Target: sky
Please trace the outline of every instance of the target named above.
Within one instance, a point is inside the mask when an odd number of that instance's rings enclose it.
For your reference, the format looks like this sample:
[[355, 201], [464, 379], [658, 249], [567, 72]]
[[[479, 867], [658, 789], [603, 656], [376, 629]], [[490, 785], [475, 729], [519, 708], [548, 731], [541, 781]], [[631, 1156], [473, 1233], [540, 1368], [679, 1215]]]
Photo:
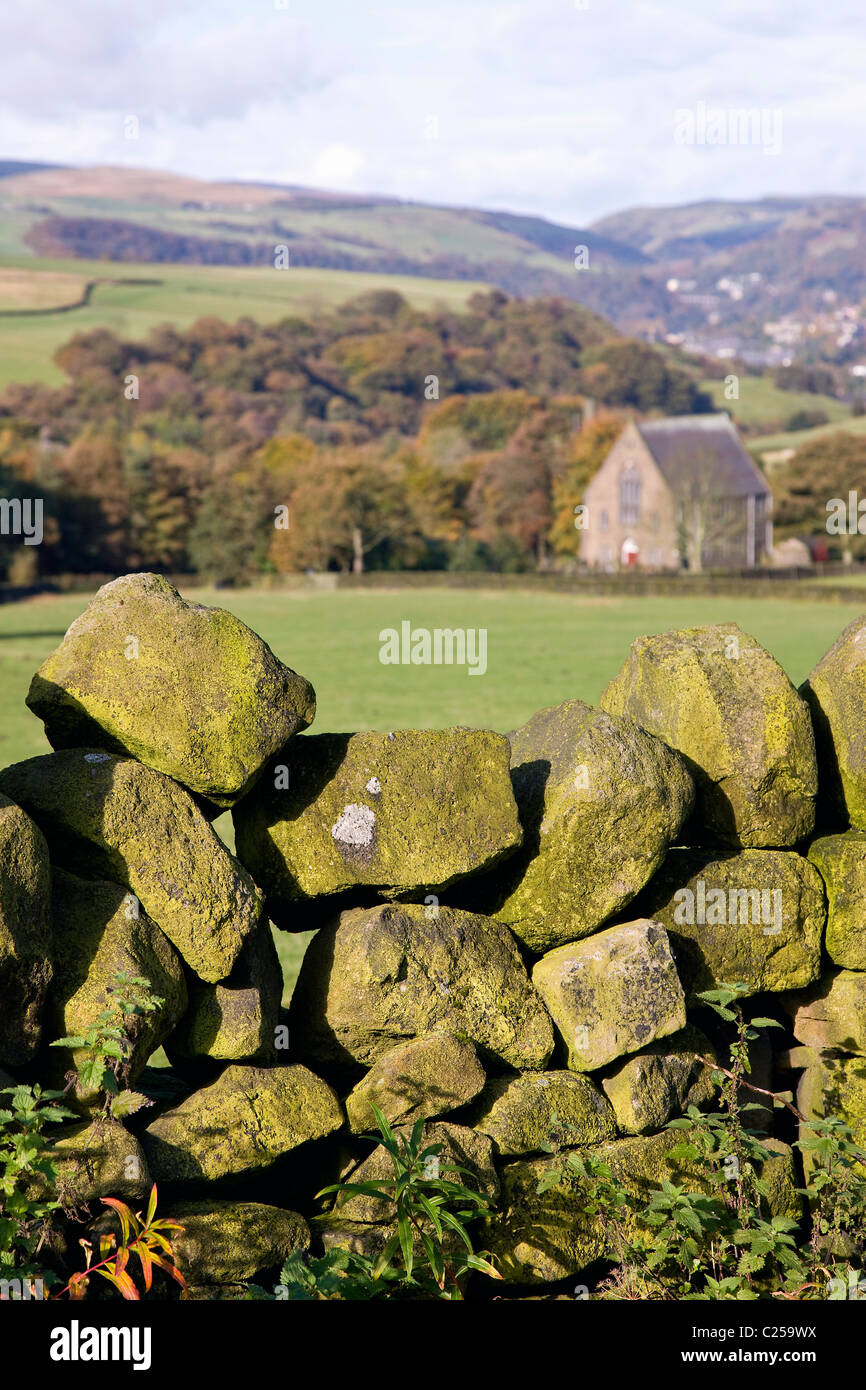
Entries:
[[[0, 157], [63, 163], [138, 165], [209, 178], [252, 179], [530, 213], [578, 226], [627, 207], [778, 194], [866, 193], [866, 163], [861, 147], [866, 111], [866, 23], [860, 0], [528, 0], [406, 0], [390, 6], [362, 0], [153, 0], [127, 6], [113, 0], [0, 0]], [[729, 113], [756, 111], [747, 126]]]

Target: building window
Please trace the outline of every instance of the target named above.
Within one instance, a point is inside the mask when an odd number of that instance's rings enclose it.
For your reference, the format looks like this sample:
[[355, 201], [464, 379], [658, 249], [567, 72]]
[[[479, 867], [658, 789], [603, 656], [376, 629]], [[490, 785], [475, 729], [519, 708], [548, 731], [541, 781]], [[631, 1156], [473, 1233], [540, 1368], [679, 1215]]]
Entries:
[[642, 483], [638, 469], [630, 466], [621, 476], [620, 485], [620, 525], [635, 525], [639, 520]]
[[608, 512], [606, 509], [602, 509], [600, 513], [600, 529], [603, 533], [608, 531], [609, 523]]

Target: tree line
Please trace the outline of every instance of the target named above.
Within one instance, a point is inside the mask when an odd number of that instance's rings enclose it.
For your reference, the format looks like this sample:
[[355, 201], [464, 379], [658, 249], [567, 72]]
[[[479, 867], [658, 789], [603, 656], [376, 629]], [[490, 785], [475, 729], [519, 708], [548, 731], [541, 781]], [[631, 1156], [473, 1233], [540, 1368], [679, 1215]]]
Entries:
[[681, 414], [713, 409], [689, 371], [656, 348], [620, 337], [603, 319], [572, 301], [513, 299], [498, 291], [471, 296], [464, 312], [414, 310], [398, 293], [378, 289], [314, 319], [286, 318], [273, 324], [203, 318], [185, 330], [162, 325], [143, 343], [125, 341], [103, 328], [76, 335], [54, 357], [68, 376], [63, 386], [11, 385], [0, 396], [0, 496], [44, 498], [44, 544], [27, 549], [0, 535], [0, 569], [17, 579], [60, 573], [108, 573], [137, 568], [200, 573], [223, 582], [240, 582], [264, 571], [405, 568], [524, 570], [546, 567], [578, 552], [573, 510], [629, 411]]

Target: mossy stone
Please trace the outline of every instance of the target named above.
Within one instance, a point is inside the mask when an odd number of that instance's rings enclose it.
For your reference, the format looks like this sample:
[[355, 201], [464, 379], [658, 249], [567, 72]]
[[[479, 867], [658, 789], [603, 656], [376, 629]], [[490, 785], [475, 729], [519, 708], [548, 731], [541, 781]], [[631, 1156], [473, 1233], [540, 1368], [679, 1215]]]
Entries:
[[638, 905], [668, 929], [680, 977], [690, 995], [736, 981], [747, 985], [750, 993], [773, 992], [801, 988], [818, 978], [826, 913], [823, 885], [816, 868], [796, 852], [777, 850], [726, 851], [673, 849]]
[[[853, 1056], [824, 1052], [815, 1063], [804, 1070], [799, 1081], [796, 1098], [798, 1108], [805, 1117], [806, 1123], [800, 1123], [800, 1138], [814, 1137], [814, 1130], [810, 1128], [808, 1121], [829, 1118], [840, 1119], [850, 1127], [854, 1142], [866, 1150], [866, 1059], [862, 1056]], [[804, 1169], [808, 1176], [815, 1164], [814, 1154], [808, 1150], [803, 1150]], [[866, 1177], [866, 1165], [860, 1164], [856, 1170], [861, 1177]]]
[[150, 1190], [152, 1178], [141, 1142], [120, 1123], [98, 1117], [91, 1121], [65, 1126], [51, 1142], [52, 1157], [57, 1163], [57, 1190], [60, 1199], [66, 1207], [78, 1207], [107, 1195], [127, 1201], [145, 1197]]
[[510, 734], [512, 780], [524, 835], [523, 847], [493, 874], [468, 884], [459, 902], [503, 921], [536, 954], [591, 933], [627, 903], [652, 876], [693, 806], [693, 783], [681, 757], [629, 719], [620, 719], [575, 700], [539, 712], [522, 727]]
[[676, 1032], [686, 1024], [684, 996], [663, 925], [644, 919], [597, 932], [589, 938], [557, 948], [543, 956], [533, 967], [532, 978], [564, 1042], [571, 1071], [593, 1071], [660, 1038]]
[[[604, 1223], [586, 1211], [587, 1199], [584, 1183], [568, 1164], [568, 1150], [553, 1156], [517, 1160], [500, 1168], [502, 1192], [498, 1211], [486, 1219], [482, 1237], [502, 1277], [509, 1283], [536, 1284], [552, 1282], [578, 1274], [597, 1259], [614, 1255]], [[690, 1190], [717, 1191], [707, 1180], [705, 1169], [670, 1159], [670, 1151], [682, 1141], [682, 1132], [666, 1131], [659, 1134], [624, 1138], [597, 1145], [590, 1151], [611, 1169], [613, 1177], [643, 1201], [648, 1201], [652, 1191], [660, 1188], [664, 1179], [683, 1182]], [[795, 1172], [791, 1148], [778, 1141], [766, 1141], [775, 1154], [764, 1163], [762, 1176], [767, 1180], [771, 1194], [769, 1205], [773, 1215], [799, 1216], [800, 1206], [795, 1189]], [[560, 1181], [539, 1195], [538, 1184], [552, 1168], [563, 1173]], [[626, 1229], [635, 1236], [634, 1224], [626, 1219]]]
[[171, 1183], [199, 1182], [269, 1169], [282, 1156], [308, 1142], [335, 1132], [345, 1123], [341, 1104], [330, 1086], [302, 1065], [285, 1065], [268, 1068], [230, 1064], [212, 1084], [192, 1093], [180, 1105], [158, 1117], [144, 1132], [142, 1140], [155, 1181]]
[[264, 916], [246, 939], [230, 975], [224, 982], [209, 984], [194, 978], [190, 982], [189, 1007], [165, 1045], [170, 1060], [206, 1057], [228, 1061], [272, 1061], [275, 1053], [275, 1032], [278, 1022], [283, 986], [283, 977], [269, 921]]
[[98, 750], [70, 749], [16, 763], [0, 772], [0, 790], [26, 808], [47, 838], [53, 862], [79, 874], [84, 866], [90, 875], [121, 884], [136, 895], [148, 916], [160, 927], [193, 971], [212, 983], [228, 976], [244, 942], [261, 913], [261, 895], [247, 873], [225, 848], [188, 792], [168, 777], [137, 762]]
[[173, 1235], [172, 1242], [179, 1269], [188, 1282], [198, 1286], [214, 1284], [234, 1284], [252, 1280], [261, 1272], [279, 1269], [293, 1250], [307, 1251], [310, 1244], [310, 1231], [304, 1218], [296, 1212], [260, 1203], [206, 1199], [201, 1201], [168, 1203], [167, 1216], [183, 1225], [183, 1231]]
[[289, 909], [299, 901], [339, 893], [362, 884], [376, 889], [385, 897], [421, 888], [441, 888], [495, 863], [520, 845], [522, 837], [510, 781], [508, 742], [502, 735], [482, 730], [456, 729], [309, 735], [293, 740], [254, 791], [234, 812], [238, 854], [277, 909]]
[[621, 672], [609, 683], [600, 703], [609, 712], [629, 716], [685, 756], [696, 784], [696, 812], [689, 834], [700, 835], [702, 842], [752, 847], [790, 847], [813, 831], [818, 778], [814, 736], [808, 708], [775, 658], [733, 622], [636, 638]]
[[489, 1081], [472, 1113], [475, 1128], [492, 1138], [497, 1154], [504, 1157], [544, 1152], [546, 1145], [590, 1145], [614, 1136], [616, 1128], [613, 1111], [609, 1102], [590, 1078], [567, 1071], [548, 1071], [541, 1073], [495, 1078]]
[[601, 1087], [612, 1107], [618, 1129], [625, 1134], [649, 1133], [661, 1129], [666, 1122], [692, 1105], [699, 1107], [708, 1105], [717, 1093], [713, 1083], [711, 1068], [696, 1060], [696, 1054], [716, 1061], [712, 1044], [700, 1030], [689, 1024], [685, 1029], [655, 1043], [622, 1061], [612, 1064], [599, 1078]]
[[310, 683], [277, 660], [264, 641], [229, 611], [186, 602], [164, 578], [153, 573], [129, 574], [102, 586], [33, 679], [26, 703], [44, 722], [53, 748], [96, 747], [138, 759], [220, 806], [227, 806], [248, 791], [268, 759], [299, 729], [310, 725], [315, 713], [315, 695]]
[[866, 899], [866, 833], [854, 830], [846, 833], [825, 836], [813, 841], [808, 850], [809, 861], [818, 869], [824, 883], [828, 901], [828, 913], [825, 940], [826, 952], [835, 964], [851, 969], [866, 970], [866, 916], [862, 907]]
[[42, 1033], [42, 1016], [52, 975], [50, 912], [50, 871], [48, 847], [43, 835], [26, 811], [0, 794], [0, 1001], [0, 1064], [16, 1067], [31, 1060], [38, 1050]]
[[370, 1102], [375, 1104], [391, 1124], [413, 1123], [418, 1119], [445, 1114], [471, 1101], [483, 1088], [486, 1077], [472, 1042], [467, 1037], [441, 1030], [403, 1043], [383, 1054], [346, 1098], [345, 1106], [351, 1130], [357, 1134], [376, 1130], [376, 1120]]
[[[131, 1045], [128, 1061], [127, 1083], [132, 1087], [152, 1054], [171, 1032], [187, 1005], [186, 980], [179, 956], [165, 936], [142, 910], [137, 898], [115, 883], [86, 881], [55, 867], [52, 885], [53, 948], [55, 968], [47, 1012], [54, 1037], [84, 1034], [103, 1011], [113, 1006], [109, 988], [118, 972], [147, 978], [152, 992], [164, 1001], [153, 1010], [124, 1019], [124, 1029]], [[86, 1055], [84, 1049], [52, 1049], [59, 1069], [77, 1068]], [[89, 1099], [85, 1091], [77, 1090], [79, 1100]]]
[[801, 687], [801, 692], [811, 711], [819, 757], [821, 803], [827, 820], [840, 819], [858, 829], [866, 830], [866, 727], [862, 716], [866, 698], [866, 618], [862, 614], [848, 625], [817, 664]]
[[818, 1051], [838, 1050], [866, 1057], [866, 972], [847, 970], [831, 970], [809, 989], [783, 996], [781, 1001], [792, 1018], [794, 1035], [799, 1042]]
[[494, 920], [443, 906], [399, 903], [351, 910], [317, 933], [307, 948], [291, 1002], [290, 1023], [293, 1052], [311, 1062], [371, 1065], [397, 1043], [440, 1029], [463, 1033], [477, 1045], [483, 1060], [491, 1059], [509, 1068], [533, 1070], [544, 1068], [554, 1045], [550, 1019], [528, 976], [516, 943], [506, 927]]

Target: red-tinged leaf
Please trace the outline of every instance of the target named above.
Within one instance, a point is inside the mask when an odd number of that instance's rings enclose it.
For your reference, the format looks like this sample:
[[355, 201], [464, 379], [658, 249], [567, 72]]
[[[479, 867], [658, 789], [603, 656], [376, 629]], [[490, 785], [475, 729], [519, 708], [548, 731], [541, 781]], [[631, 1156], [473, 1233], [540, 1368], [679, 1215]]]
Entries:
[[129, 1274], [125, 1272], [116, 1275], [112, 1270], [102, 1269], [97, 1271], [109, 1282], [116, 1287], [126, 1301], [140, 1301], [139, 1293]]
[[173, 1252], [172, 1247], [169, 1241], [155, 1229], [150, 1229], [147, 1234], [147, 1243], [152, 1254], [155, 1248], [159, 1248], [172, 1258]]
[[150, 1291], [152, 1283], [152, 1273], [153, 1263], [150, 1251], [145, 1242], [137, 1242], [133, 1248], [134, 1253], [136, 1254], [141, 1263], [146, 1291]]
[[106, 1258], [112, 1250], [117, 1240], [114, 1235], [109, 1234], [100, 1236], [99, 1241], [99, 1251], [100, 1259]]
[[153, 1262], [167, 1274], [178, 1282], [183, 1289], [187, 1287], [185, 1279], [179, 1270], [174, 1264], [151, 1252], [151, 1258]]
[[125, 1247], [120, 1247], [117, 1252], [115, 1262], [115, 1272], [118, 1276], [125, 1270], [129, 1259], [129, 1250]]
[[150, 1194], [145, 1221], [145, 1225], [149, 1227], [155, 1215], [157, 1206], [157, 1185], [154, 1183]]
[[103, 1204], [107, 1205], [117, 1212], [120, 1218], [124, 1244], [128, 1243], [131, 1229], [130, 1219], [134, 1216], [127, 1204], [115, 1198], [101, 1198]]
[[73, 1275], [69, 1282], [69, 1290], [70, 1300], [79, 1301], [84, 1299], [88, 1285], [88, 1277], [83, 1271]]

